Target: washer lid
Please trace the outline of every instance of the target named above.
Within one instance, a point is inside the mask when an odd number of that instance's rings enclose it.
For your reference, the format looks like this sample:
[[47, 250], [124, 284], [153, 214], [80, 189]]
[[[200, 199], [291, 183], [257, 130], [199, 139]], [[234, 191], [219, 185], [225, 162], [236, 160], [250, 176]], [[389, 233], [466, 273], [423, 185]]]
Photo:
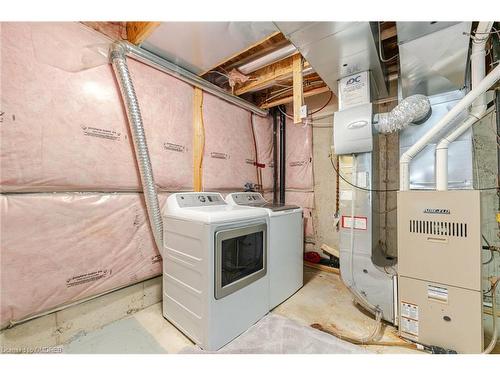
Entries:
[[268, 215], [266, 210], [241, 206], [235, 206], [227, 204], [219, 193], [198, 192], [196, 193], [176, 193], [169, 196], [163, 211], [164, 216], [180, 218], [186, 220], [208, 223], [217, 223], [259, 218], [267, 218]]

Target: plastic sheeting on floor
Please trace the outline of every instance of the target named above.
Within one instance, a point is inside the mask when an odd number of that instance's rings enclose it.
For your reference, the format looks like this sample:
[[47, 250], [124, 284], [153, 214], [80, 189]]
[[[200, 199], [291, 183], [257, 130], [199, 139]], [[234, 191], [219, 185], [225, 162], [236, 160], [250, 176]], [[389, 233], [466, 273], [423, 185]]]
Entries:
[[[59, 306], [136, 282], [161, 274], [161, 257], [154, 244], [146, 214], [143, 197], [137, 193], [96, 194], [92, 193], [40, 193], [29, 194], [1, 195], [0, 245], [1, 251], [0, 326]], [[162, 195], [160, 201], [164, 202], [167, 195]]]
[[[301, 324], [295, 321], [274, 313], [270, 313], [227, 345], [215, 352], [219, 354], [361, 354], [368, 353], [365, 349], [345, 341], [339, 339], [331, 335]], [[191, 354], [212, 353], [214, 352], [204, 351], [197, 347], [188, 347], [179, 352], [182, 354]]]

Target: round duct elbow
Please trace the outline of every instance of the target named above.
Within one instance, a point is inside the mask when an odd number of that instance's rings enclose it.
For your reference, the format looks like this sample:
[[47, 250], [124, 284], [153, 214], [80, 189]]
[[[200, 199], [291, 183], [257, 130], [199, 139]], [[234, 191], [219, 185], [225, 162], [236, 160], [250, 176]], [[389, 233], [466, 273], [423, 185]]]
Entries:
[[376, 121], [374, 124], [376, 130], [381, 133], [390, 133], [402, 130], [412, 123], [420, 123], [428, 119], [431, 113], [431, 104], [426, 96], [417, 94], [406, 98], [399, 103], [391, 112], [377, 114]]

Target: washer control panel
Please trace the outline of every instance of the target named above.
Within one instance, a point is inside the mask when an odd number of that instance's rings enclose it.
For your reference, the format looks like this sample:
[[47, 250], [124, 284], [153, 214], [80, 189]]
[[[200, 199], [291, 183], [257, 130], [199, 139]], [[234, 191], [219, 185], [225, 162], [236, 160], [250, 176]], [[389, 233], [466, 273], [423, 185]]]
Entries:
[[209, 206], [226, 205], [227, 204], [219, 193], [181, 193], [176, 195], [177, 202], [180, 208], [194, 207]]
[[264, 199], [260, 193], [249, 192], [246, 192], [242, 193], [235, 193], [231, 194], [232, 198], [236, 204], [240, 205], [259, 204], [263, 204], [267, 203]]

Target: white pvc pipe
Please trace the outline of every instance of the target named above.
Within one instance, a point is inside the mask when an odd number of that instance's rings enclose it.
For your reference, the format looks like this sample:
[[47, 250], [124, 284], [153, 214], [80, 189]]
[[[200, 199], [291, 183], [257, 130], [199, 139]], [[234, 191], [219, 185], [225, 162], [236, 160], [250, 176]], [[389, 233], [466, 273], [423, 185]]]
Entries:
[[[449, 133], [438, 142], [436, 149], [436, 190], [445, 192], [448, 188], [448, 151], [449, 145], [459, 137], [472, 126], [475, 122], [479, 120], [486, 111], [486, 97], [482, 93], [473, 103], [471, 111], [469, 115], [459, 127]], [[480, 22], [476, 30], [476, 34], [472, 43], [471, 60], [471, 77], [473, 90], [485, 76], [485, 67], [486, 45], [493, 22]]]
[[463, 98], [431, 129], [426, 133], [411, 147], [400, 157], [400, 191], [408, 191], [410, 186], [409, 171], [409, 165], [412, 159], [441, 131], [453, 120], [461, 113], [469, 107], [479, 96], [483, 94], [494, 84], [500, 79], [500, 65], [494, 69], [474, 88]]

